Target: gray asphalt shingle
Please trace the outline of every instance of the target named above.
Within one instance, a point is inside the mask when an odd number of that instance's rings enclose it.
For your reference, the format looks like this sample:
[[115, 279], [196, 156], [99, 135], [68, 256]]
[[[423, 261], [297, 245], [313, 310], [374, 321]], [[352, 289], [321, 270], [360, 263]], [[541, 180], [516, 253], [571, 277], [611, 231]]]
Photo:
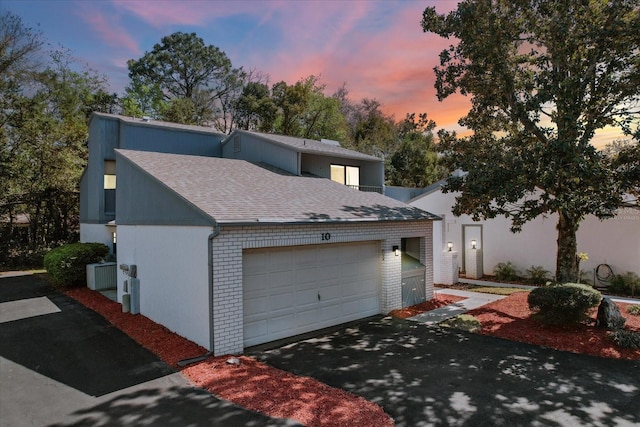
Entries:
[[283, 172], [278, 173], [255, 164], [242, 160], [122, 150], [118, 150], [119, 153], [186, 200], [220, 223], [268, 223], [342, 221], [386, 221], [412, 219], [436, 219], [434, 215], [377, 193], [362, 192], [323, 178], [294, 176]]
[[327, 155], [335, 155], [340, 157], [373, 161], [382, 162], [380, 158], [319, 141], [315, 140], [282, 135], [271, 134], [242, 130], [236, 130], [228, 138], [223, 141], [223, 145], [232, 140], [233, 134], [245, 134], [252, 135], [295, 150], [304, 153], [311, 153]]

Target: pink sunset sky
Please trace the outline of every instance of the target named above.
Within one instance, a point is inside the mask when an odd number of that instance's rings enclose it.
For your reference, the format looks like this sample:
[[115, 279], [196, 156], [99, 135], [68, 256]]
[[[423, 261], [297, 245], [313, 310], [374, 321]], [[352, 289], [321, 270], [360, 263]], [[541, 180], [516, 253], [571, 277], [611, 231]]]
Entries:
[[[433, 67], [439, 62], [438, 53], [451, 42], [423, 32], [420, 23], [424, 9], [434, 5], [439, 13], [444, 13], [456, 8], [457, 0], [400, 1], [382, 0], [281, 0], [277, 1], [155, 0], [1, 0], [0, 11], [8, 10], [20, 16], [27, 26], [38, 27], [52, 45], [67, 47], [76, 58], [107, 77], [112, 92], [122, 94], [128, 82], [127, 60], [140, 58], [165, 36], [178, 31], [196, 33], [206, 44], [215, 45], [226, 53], [234, 66], [257, 70], [269, 75], [271, 84], [283, 80], [290, 84], [310, 75], [320, 75], [329, 95], [345, 83], [352, 100], [359, 101], [363, 98], [375, 98], [383, 104], [383, 110], [400, 121], [407, 113], [426, 113], [441, 128], [463, 131], [456, 123], [468, 111], [469, 103], [465, 97], [454, 95], [439, 103], [435, 95]], [[612, 136], [602, 135], [598, 139], [610, 141]]]

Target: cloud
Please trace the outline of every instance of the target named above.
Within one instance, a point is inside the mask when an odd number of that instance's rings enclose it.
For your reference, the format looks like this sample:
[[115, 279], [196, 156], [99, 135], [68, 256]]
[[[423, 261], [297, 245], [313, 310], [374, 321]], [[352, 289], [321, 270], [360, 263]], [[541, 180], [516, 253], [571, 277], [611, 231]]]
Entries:
[[[279, 18], [288, 21], [286, 43], [276, 53], [255, 60], [263, 70], [271, 75], [273, 81], [284, 80], [291, 83], [311, 74], [320, 75], [331, 93], [345, 82], [351, 98], [356, 101], [366, 98], [375, 98], [382, 102], [385, 112], [396, 115], [396, 120], [403, 119], [407, 112], [426, 112], [439, 123], [455, 124], [468, 109], [468, 100], [455, 98], [446, 108], [436, 100], [433, 67], [438, 61], [438, 53], [451, 42], [421, 32], [420, 21], [424, 5], [413, 2], [392, 3], [390, 8], [385, 2], [354, 2], [355, 7], [341, 8], [333, 3], [305, 3], [306, 7], [285, 12]], [[284, 21], [277, 25], [284, 26]]]
[[76, 10], [83, 20], [89, 24], [94, 32], [97, 33], [98, 37], [108, 45], [113, 47], [124, 48], [129, 52], [133, 54], [140, 54], [140, 49], [137, 42], [132, 35], [130, 35], [121, 23], [117, 16], [111, 14], [108, 20], [102, 12], [102, 11], [95, 8], [88, 8], [82, 7], [82, 3], [80, 3], [81, 7]]

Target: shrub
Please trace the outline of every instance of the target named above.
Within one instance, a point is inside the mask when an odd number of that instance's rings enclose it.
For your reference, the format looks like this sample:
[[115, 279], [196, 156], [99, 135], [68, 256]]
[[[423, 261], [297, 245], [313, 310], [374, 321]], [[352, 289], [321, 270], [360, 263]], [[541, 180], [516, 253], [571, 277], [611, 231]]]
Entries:
[[499, 263], [495, 266], [493, 271], [495, 276], [498, 280], [518, 280], [518, 272], [515, 267], [510, 261], [506, 263]]
[[531, 268], [526, 270], [526, 271], [529, 276], [531, 283], [538, 285], [546, 284], [549, 272], [541, 266], [533, 266], [532, 264]]
[[634, 296], [638, 290], [640, 292], [640, 277], [636, 273], [628, 272], [623, 275], [614, 275], [610, 285], [609, 289], [613, 292], [625, 295], [629, 295]]
[[446, 320], [440, 323], [441, 326], [446, 327], [450, 327], [456, 329], [462, 330], [475, 333], [480, 332], [481, 328], [481, 324], [479, 320], [473, 316], [466, 314], [462, 314], [455, 317]]
[[631, 315], [640, 316], [640, 305], [633, 305], [628, 308], [628, 313]]
[[44, 266], [55, 284], [59, 286], [64, 286], [69, 287], [86, 285], [86, 265], [101, 261], [109, 252], [108, 246], [100, 243], [73, 243], [58, 247], [48, 252], [44, 257]]
[[602, 297], [600, 292], [588, 285], [571, 283], [536, 288], [531, 291], [528, 298], [528, 303], [535, 316], [545, 325], [558, 325], [573, 324], [581, 322], [587, 319], [589, 310], [597, 306], [600, 302]]
[[634, 349], [640, 349], [640, 332], [622, 329], [617, 330], [609, 333], [608, 335], [614, 342], [614, 343], [620, 347]]

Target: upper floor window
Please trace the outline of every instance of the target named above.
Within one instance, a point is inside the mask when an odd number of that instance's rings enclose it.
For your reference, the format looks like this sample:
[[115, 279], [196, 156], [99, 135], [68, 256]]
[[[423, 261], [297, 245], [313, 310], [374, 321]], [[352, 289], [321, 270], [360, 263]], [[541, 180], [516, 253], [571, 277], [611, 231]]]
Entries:
[[111, 215], [115, 214], [116, 191], [116, 170], [115, 161], [111, 160], [106, 160], [104, 166], [104, 210], [105, 214]]
[[105, 160], [104, 183], [104, 190], [114, 190], [116, 187], [116, 174], [115, 161], [109, 160]]
[[346, 185], [356, 188], [360, 187], [359, 186], [359, 167], [353, 166], [336, 165], [332, 164], [331, 167], [331, 180]]

